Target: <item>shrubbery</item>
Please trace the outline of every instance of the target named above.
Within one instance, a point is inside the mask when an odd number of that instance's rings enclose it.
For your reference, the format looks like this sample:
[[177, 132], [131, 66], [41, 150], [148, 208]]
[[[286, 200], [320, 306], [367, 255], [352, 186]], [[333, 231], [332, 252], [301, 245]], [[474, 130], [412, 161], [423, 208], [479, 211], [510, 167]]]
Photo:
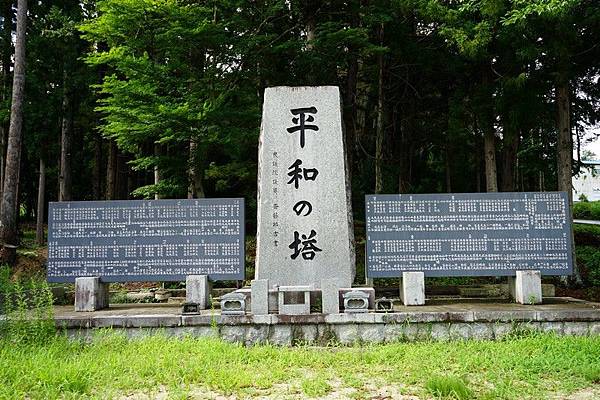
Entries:
[[591, 202], [584, 201], [580, 202], [574, 203], [573, 208], [573, 214], [575, 219], [600, 220], [600, 201]]
[[12, 282], [9, 277], [9, 268], [5, 266], [0, 266], [0, 312], [4, 317], [0, 321], [0, 336], [14, 343], [42, 343], [56, 333], [53, 315], [53, 295], [46, 281], [33, 278], [29, 280]]
[[585, 286], [600, 286], [600, 247], [595, 246], [585, 245], [585, 246], [576, 246], [576, 260], [582, 272]]

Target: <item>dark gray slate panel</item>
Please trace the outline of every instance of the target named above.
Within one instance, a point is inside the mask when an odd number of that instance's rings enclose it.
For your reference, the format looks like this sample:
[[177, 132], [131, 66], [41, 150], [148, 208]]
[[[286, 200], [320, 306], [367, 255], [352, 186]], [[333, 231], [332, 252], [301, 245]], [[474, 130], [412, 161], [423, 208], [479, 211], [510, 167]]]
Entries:
[[367, 243], [366, 256], [368, 277], [399, 277], [403, 271], [424, 271], [427, 276], [490, 276], [513, 275], [516, 270], [539, 270], [548, 275], [567, 275], [572, 273], [571, 225], [567, 194], [563, 192], [524, 192], [512, 193], [495, 193], [371, 195], [366, 195], [366, 219]]
[[244, 198], [215, 199], [69, 202], [49, 203], [48, 254], [48, 282], [73, 282], [76, 277], [99, 276], [104, 282], [149, 281], [184, 281], [186, 275], [207, 275], [214, 280], [240, 280], [244, 278]]

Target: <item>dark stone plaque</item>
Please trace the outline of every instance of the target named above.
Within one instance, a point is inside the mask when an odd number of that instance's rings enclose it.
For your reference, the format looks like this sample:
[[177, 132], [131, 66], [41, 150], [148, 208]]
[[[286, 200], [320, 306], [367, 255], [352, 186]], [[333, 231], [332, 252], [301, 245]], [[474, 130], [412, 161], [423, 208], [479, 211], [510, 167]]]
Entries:
[[567, 195], [563, 192], [524, 192], [512, 193], [497, 193], [440, 194], [422, 195], [407, 194], [397, 195], [366, 195], [366, 230], [367, 238], [366, 253], [367, 273], [369, 277], [397, 277], [406, 271], [423, 271], [426, 276], [490, 276], [513, 275], [516, 270], [539, 270], [546, 275], [567, 275], [572, 273], [571, 221]]
[[71, 202], [49, 203], [48, 251], [48, 282], [73, 282], [76, 277], [98, 276], [105, 282], [146, 281], [183, 281], [187, 275], [207, 275], [214, 280], [240, 280], [244, 278], [244, 199], [215, 199]]

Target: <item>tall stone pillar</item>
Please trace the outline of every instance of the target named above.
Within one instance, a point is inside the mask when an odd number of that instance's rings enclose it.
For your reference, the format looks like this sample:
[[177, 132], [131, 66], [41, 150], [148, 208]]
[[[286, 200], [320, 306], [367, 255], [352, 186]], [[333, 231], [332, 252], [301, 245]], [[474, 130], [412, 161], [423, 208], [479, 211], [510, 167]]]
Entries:
[[267, 88], [265, 92], [259, 150], [258, 227], [257, 240], [256, 279], [268, 279], [271, 286], [312, 286], [319, 289], [323, 280], [333, 279], [339, 287], [351, 287], [355, 272], [355, 260], [352, 213], [349, 183], [347, 171], [339, 89], [333, 86], [317, 87], [283, 87]]

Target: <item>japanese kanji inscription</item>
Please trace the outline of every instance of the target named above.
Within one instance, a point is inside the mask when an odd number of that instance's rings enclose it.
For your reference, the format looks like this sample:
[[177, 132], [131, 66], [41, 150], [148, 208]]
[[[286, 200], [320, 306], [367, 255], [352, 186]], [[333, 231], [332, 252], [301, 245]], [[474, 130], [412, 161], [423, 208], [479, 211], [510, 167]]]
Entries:
[[369, 277], [397, 277], [408, 271], [423, 271], [426, 276], [491, 276], [514, 275], [516, 270], [539, 270], [545, 275], [567, 275], [572, 273], [571, 232], [570, 214], [567, 196], [565, 192], [503, 192], [493, 193], [371, 195], [366, 197], [367, 241], [367, 265]]
[[144, 281], [183, 281], [187, 275], [209, 275], [211, 279], [244, 279], [244, 199], [216, 199], [97, 201], [49, 203], [48, 255], [48, 281], [53, 282], [72, 282], [78, 277], [99, 277], [105, 282]]
[[258, 223], [256, 273], [257, 279], [268, 279], [272, 285], [312, 285], [318, 288], [322, 279], [335, 278], [341, 287], [350, 287], [354, 274], [354, 253], [351, 212], [347, 181], [339, 91], [337, 87], [278, 87], [266, 89], [260, 140], [259, 158]]

